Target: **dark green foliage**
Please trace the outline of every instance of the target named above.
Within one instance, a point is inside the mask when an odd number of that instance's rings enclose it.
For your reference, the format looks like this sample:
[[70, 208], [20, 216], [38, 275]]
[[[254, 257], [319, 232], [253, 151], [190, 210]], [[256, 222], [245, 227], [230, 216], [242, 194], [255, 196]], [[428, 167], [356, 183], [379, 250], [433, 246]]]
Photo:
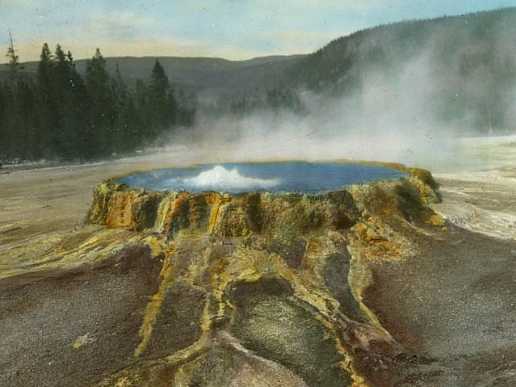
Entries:
[[111, 153], [112, 147], [112, 141], [114, 140], [115, 102], [115, 97], [113, 94], [109, 75], [106, 70], [106, 62], [97, 48], [95, 55], [88, 63], [86, 73], [86, 89], [91, 99], [89, 113], [90, 136], [88, 136], [90, 142], [89, 147], [93, 149], [96, 154], [92, 155], [95, 156], [107, 155]]
[[148, 87], [148, 97], [146, 101], [146, 107], [148, 118], [151, 123], [149, 130], [150, 131], [149, 135], [153, 136], [158, 131], [175, 121], [175, 116], [176, 104], [174, 95], [170, 86], [168, 77], [165, 73], [163, 68], [157, 59], [153, 68], [150, 81]]
[[49, 159], [82, 161], [129, 153], [153, 143], [158, 138], [178, 126], [192, 126], [197, 102], [181, 92], [176, 95], [162, 66], [157, 60], [149, 82], [138, 81], [135, 89], [128, 88], [121, 76], [118, 67], [113, 77], [108, 74], [105, 61], [99, 49], [87, 64], [84, 79], [78, 72], [71, 52], [66, 53], [58, 44], [53, 55], [45, 42], [42, 51], [35, 78], [23, 76], [15, 70], [7, 80], [0, 83], [0, 161], [15, 161]]

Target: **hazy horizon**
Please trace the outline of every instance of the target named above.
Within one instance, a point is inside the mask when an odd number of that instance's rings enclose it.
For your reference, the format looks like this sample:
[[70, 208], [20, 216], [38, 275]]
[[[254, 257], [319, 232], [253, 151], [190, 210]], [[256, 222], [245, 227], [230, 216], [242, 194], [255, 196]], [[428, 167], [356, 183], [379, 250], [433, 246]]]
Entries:
[[[300, 2], [286, 1], [276, 10], [270, 9], [268, 1], [252, 1], [242, 4], [232, 1], [212, 0], [203, 5], [169, 4], [159, 1], [144, 5], [134, 1], [125, 2], [121, 13], [118, 1], [107, 3], [97, 0], [87, 2], [80, 0], [51, 1], [31, 0], [0, 0], [0, 12], [6, 21], [0, 46], [6, 53], [9, 41], [8, 30], [12, 31], [21, 62], [38, 61], [42, 44], [47, 41], [52, 49], [58, 43], [73, 53], [76, 59], [86, 59], [92, 56], [96, 48], [100, 48], [105, 57], [160, 57], [215, 58], [238, 61], [267, 56], [308, 54], [322, 47], [334, 39], [376, 26], [412, 20], [431, 19], [516, 6], [516, 0], [502, 0], [496, 1], [478, 0], [460, 1], [450, 4], [440, 0], [427, 4], [423, 1], [394, 0], [388, 3], [381, 0], [369, 0], [356, 4], [350, 1], [324, 1], [304, 0]], [[2, 56], [0, 63], [6, 63], [7, 58]]]

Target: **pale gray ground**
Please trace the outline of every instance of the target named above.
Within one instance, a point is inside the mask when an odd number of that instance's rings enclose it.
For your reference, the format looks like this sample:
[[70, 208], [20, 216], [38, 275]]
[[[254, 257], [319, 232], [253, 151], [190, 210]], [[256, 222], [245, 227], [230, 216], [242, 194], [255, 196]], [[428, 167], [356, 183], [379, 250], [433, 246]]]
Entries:
[[508, 386], [516, 386], [516, 161], [516, 142], [496, 139], [481, 140], [475, 148], [473, 140], [468, 141], [468, 153], [476, 157], [476, 167], [457, 172], [434, 174], [441, 186], [444, 201], [433, 208], [453, 224], [446, 240], [422, 239], [420, 255], [406, 263], [379, 266], [376, 270], [376, 286], [369, 299], [389, 330], [406, 346], [425, 359], [409, 370], [401, 370], [403, 386]]

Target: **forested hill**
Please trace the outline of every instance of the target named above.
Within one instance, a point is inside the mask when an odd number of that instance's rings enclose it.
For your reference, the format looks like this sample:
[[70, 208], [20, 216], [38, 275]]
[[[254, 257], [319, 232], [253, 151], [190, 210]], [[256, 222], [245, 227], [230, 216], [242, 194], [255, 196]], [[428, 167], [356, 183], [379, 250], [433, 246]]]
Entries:
[[[405, 21], [364, 30], [335, 40], [311, 55], [297, 57], [286, 64], [280, 77], [275, 76], [274, 90], [269, 90], [266, 96], [256, 96], [256, 90], [249, 89], [243, 100], [233, 104], [238, 112], [265, 106], [285, 107], [303, 111], [302, 102], [293, 91], [311, 91], [324, 97], [345, 98], [347, 108], [355, 115], [372, 116], [385, 114], [384, 110], [391, 109], [391, 114], [401, 119], [421, 112], [425, 117], [414, 117], [430, 124], [465, 132], [469, 134], [511, 130], [516, 129], [516, 8], [506, 8], [497, 10], [428, 20]], [[318, 100], [329, 102], [324, 98]]]
[[[368, 70], [383, 68], [393, 69], [393, 66], [399, 66], [419, 54], [430, 51], [436, 66], [441, 66], [440, 70], [460, 70], [468, 61], [477, 63], [484, 59], [484, 64], [499, 62], [502, 56], [516, 56], [516, 7], [456, 16], [425, 20], [405, 21], [364, 30], [336, 39], [314, 53], [300, 59], [291, 70], [290, 79], [314, 89], [329, 87], [337, 81], [345, 83], [344, 77], [351, 76], [350, 71], [366, 75]], [[493, 56], [488, 63], [488, 56]]]
[[396, 93], [417, 94], [426, 93], [428, 107], [442, 120], [462, 121], [465, 126], [482, 130], [515, 127], [516, 117], [514, 107], [516, 92], [516, 7], [452, 17], [444, 17], [430, 20], [410, 21], [376, 27], [337, 39], [318, 51], [300, 60], [289, 69], [284, 83], [297, 88], [304, 88], [332, 95], [354, 95], [368, 90], [372, 81], [381, 82], [384, 89], [392, 90], [392, 98]]

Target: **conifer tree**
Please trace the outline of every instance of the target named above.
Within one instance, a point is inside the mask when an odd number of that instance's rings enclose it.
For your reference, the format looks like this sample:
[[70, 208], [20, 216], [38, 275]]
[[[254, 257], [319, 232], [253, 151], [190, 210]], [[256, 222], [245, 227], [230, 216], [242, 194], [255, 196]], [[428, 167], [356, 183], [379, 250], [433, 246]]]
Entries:
[[29, 160], [41, 158], [41, 148], [40, 148], [38, 132], [36, 127], [37, 123], [36, 102], [35, 90], [31, 81], [19, 79], [16, 85], [16, 103], [15, 116], [16, 124], [15, 133], [16, 137], [14, 140], [17, 146], [16, 155], [24, 160]]
[[86, 72], [86, 88], [91, 99], [90, 120], [91, 133], [88, 139], [93, 155], [97, 156], [111, 154], [114, 137], [113, 128], [115, 118], [110, 78], [106, 68], [106, 62], [98, 48], [92, 59], [88, 62]]
[[39, 120], [38, 129], [38, 136], [41, 142], [42, 157], [48, 158], [52, 158], [56, 156], [53, 147], [54, 130], [58, 125], [57, 107], [55, 103], [54, 92], [54, 87], [52, 82], [53, 62], [53, 57], [47, 43], [44, 43], [41, 52], [37, 70], [37, 92], [38, 102], [37, 107]]
[[150, 134], [154, 136], [173, 124], [175, 120], [177, 106], [173, 91], [170, 86], [169, 80], [159, 60], [156, 61], [152, 71], [149, 87], [149, 103], [151, 122], [153, 132]]
[[19, 57], [15, 49], [14, 42], [11, 32], [9, 32], [9, 45], [6, 56], [7, 56], [10, 75], [11, 80], [12, 79], [16, 79], [20, 66], [19, 61]]

